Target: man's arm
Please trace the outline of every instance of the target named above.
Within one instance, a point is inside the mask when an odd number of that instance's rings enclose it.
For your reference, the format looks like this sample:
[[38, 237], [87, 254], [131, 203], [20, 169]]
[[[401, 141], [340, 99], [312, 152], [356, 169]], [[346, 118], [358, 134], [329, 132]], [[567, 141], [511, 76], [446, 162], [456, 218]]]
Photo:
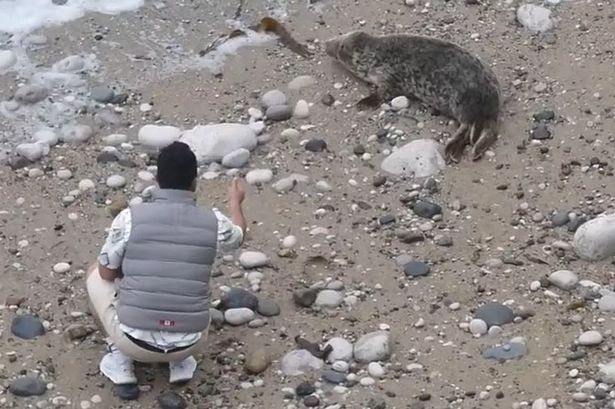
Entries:
[[107, 267], [103, 265], [99, 262], [98, 265], [98, 271], [102, 279], [109, 281], [114, 282], [116, 278], [121, 278], [122, 276], [120, 269], [112, 269]]
[[243, 185], [237, 177], [232, 182], [231, 186], [229, 190], [229, 210], [232, 222], [241, 228], [245, 238], [246, 228], [247, 230], [247, 224], [243, 213], [242, 204], [245, 197], [245, 189]]
[[106, 240], [98, 257], [98, 271], [102, 279], [113, 282], [115, 279], [123, 277], [121, 267], [124, 254], [131, 221], [130, 209], [125, 209], [115, 218], [111, 226]]

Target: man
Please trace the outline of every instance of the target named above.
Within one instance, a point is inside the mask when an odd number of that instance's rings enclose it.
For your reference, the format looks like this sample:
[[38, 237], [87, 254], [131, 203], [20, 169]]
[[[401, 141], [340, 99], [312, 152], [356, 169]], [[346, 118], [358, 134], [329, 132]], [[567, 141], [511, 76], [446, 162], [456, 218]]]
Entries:
[[237, 178], [232, 182], [229, 192], [230, 220], [215, 209], [204, 209], [196, 205], [197, 160], [187, 144], [176, 142], [161, 150], [158, 159], [157, 183], [159, 189], [154, 189], [150, 200], [123, 210], [114, 220], [98, 259], [88, 272], [87, 287], [92, 310], [107, 335], [109, 350], [100, 363], [100, 371], [115, 384], [123, 387], [125, 394], [138, 395], [137, 381], [132, 362], [169, 362], [170, 383], [186, 382], [193, 377], [197, 364], [193, 354], [198, 352], [207, 335], [209, 324], [209, 279], [217, 250], [237, 249], [243, 240], [246, 224], [242, 209], [245, 191]]

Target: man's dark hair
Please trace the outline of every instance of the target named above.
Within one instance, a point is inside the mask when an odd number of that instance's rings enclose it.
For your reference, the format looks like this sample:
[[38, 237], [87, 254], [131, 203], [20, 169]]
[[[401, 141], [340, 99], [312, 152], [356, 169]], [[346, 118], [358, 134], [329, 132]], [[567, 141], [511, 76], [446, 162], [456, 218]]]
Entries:
[[158, 167], [157, 174], [157, 180], [161, 189], [189, 190], [193, 182], [197, 176], [197, 161], [195, 156], [187, 144], [180, 142], [174, 142], [167, 146], [160, 151], [157, 162]]

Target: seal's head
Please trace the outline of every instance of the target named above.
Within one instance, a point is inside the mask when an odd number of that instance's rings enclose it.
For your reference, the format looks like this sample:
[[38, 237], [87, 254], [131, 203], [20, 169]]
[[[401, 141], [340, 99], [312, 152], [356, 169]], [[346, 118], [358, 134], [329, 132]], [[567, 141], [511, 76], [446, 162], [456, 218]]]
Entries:
[[325, 50], [327, 54], [349, 68], [354, 68], [356, 64], [355, 59], [364, 53], [362, 52], [369, 47], [373, 37], [364, 32], [356, 31], [332, 38], [325, 42]]

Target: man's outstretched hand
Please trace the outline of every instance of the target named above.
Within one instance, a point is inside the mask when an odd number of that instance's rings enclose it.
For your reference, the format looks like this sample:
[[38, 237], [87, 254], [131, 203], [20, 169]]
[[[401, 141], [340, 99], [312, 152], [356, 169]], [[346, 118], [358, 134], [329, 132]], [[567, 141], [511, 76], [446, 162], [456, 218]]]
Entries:
[[234, 178], [229, 189], [228, 195], [229, 199], [229, 209], [233, 223], [240, 227], [245, 235], [247, 227], [247, 224], [244, 217], [242, 209], [242, 204], [245, 198], [246, 193], [244, 181], [238, 178]]

